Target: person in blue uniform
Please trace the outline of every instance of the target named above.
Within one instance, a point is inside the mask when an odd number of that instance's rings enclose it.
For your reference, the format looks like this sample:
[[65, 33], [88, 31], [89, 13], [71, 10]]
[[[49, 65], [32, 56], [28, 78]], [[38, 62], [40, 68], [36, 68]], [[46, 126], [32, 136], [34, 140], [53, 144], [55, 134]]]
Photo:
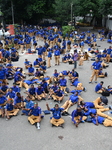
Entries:
[[23, 108], [22, 107], [23, 96], [20, 96], [22, 95], [18, 92], [17, 92], [15, 97], [14, 100], [14, 108], [19, 109]]
[[33, 67], [31, 63], [28, 69], [28, 73], [26, 73], [30, 76], [33, 76], [34, 74], [35, 69]]
[[12, 99], [8, 99], [7, 103], [5, 107], [5, 110], [6, 120], [9, 120], [10, 118], [10, 116], [16, 116], [19, 111], [19, 109], [15, 109], [13, 104], [13, 100]]
[[66, 90], [67, 85], [67, 81], [64, 76], [61, 77], [63, 78], [59, 80], [59, 83], [61, 90], [65, 92], [66, 94], [65, 88]]
[[30, 111], [28, 115], [32, 115], [28, 117], [28, 120], [32, 125], [36, 123], [37, 130], [38, 129], [40, 129], [41, 115], [41, 109], [38, 105], [38, 103], [34, 103], [34, 106], [30, 108]]
[[48, 66], [49, 69], [51, 67], [51, 63], [52, 55], [51, 51], [49, 49], [47, 50], [48, 52], [48, 56], [47, 54], [48, 60], [47, 64]]
[[44, 88], [39, 84], [37, 88], [36, 89], [35, 94], [36, 92], [36, 98], [39, 100], [37, 101], [44, 100], [45, 100], [46, 95], [45, 94]]
[[61, 118], [61, 113], [64, 109], [59, 107], [58, 103], [57, 105], [56, 103], [53, 109], [52, 107], [50, 110], [48, 103], [46, 105], [48, 110], [52, 112], [53, 116], [49, 119], [51, 119], [50, 122], [53, 126], [60, 127], [62, 127], [63, 129], [64, 119]]
[[52, 96], [55, 102], [58, 101], [56, 102], [61, 103], [61, 101], [62, 101], [64, 97], [64, 93], [60, 88], [59, 86], [58, 89], [54, 92], [54, 96], [53, 94]]
[[90, 115], [92, 118], [92, 123], [98, 126], [100, 124], [102, 124], [106, 127], [112, 126], [112, 120], [107, 119], [103, 117], [96, 115], [95, 116], [92, 112]]
[[93, 71], [91, 78], [89, 83], [92, 83], [94, 76], [95, 78], [95, 83], [97, 83], [98, 73], [100, 69], [102, 66], [101, 65], [101, 61], [100, 63], [98, 59], [96, 59], [96, 61], [92, 64], [91, 68]]
[[[31, 108], [34, 106], [34, 102], [31, 100], [30, 96], [27, 96], [22, 102], [22, 104], [24, 107], [22, 109], [22, 114], [20, 115], [24, 115], [28, 116], [29, 113]], [[25, 107], [24, 105], [24, 101], [25, 103]]]
[[95, 90], [96, 93], [102, 93], [104, 90], [103, 86], [102, 88], [104, 82], [102, 81], [96, 85]]
[[72, 117], [72, 121], [75, 125], [77, 128], [79, 124], [85, 120], [86, 120], [86, 118], [88, 117], [84, 116], [84, 114], [81, 108], [78, 107], [76, 110], [73, 110], [71, 115]]

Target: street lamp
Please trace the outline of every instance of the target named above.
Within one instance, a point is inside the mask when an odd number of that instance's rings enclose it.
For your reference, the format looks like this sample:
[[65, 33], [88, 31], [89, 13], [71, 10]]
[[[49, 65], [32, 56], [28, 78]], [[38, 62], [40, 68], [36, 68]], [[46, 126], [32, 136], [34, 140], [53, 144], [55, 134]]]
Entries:
[[12, 14], [12, 20], [14, 26], [14, 15], [13, 4], [12, 0], [11, 0], [11, 4]]
[[72, 16], [73, 18], [72, 13], [73, 15], [72, 9], [73, 3], [71, 3], [71, 24], [72, 22]]

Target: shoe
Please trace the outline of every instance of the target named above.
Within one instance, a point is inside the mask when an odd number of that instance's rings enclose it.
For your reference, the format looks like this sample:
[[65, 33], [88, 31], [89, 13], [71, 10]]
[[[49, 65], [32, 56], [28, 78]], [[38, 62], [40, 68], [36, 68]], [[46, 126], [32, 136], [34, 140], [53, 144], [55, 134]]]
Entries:
[[52, 127], [56, 126], [52, 124]]
[[42, 98], [42, 100], [47, 100], [44, 98]]
[[94, 82], [97, 83], [97, 81]]
[[91, 83], [93, 82], [88, 82]]
[[110, 104], [109, 109], [112, 110], [112, 105], [111, 106]]
[[58, 101], [59, 104], [62, 102]]
[[86, 121], [83, 120], [80, 122], [84, 123]]
[[84, 87], [83, 91], [87, 92], [86, 91], [88, 90]]
[[37, 123], [37, 128], [39, 131], [40, 127], [40, 123]]
[[62, 125], [57, 126], [63, 128], [65, 127]]
[[57, 102], [57, 100], [54, 100], [54, 102]]

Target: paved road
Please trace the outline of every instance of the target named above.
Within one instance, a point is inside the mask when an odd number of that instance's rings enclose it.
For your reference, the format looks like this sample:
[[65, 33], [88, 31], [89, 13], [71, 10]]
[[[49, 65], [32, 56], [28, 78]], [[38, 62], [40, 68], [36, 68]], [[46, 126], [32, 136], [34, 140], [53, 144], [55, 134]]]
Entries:
[[[15, 150], [58, 150], [92, 150], [112, 150], [112, 139], [111, 137], [112, 131], [111, 127], [105, 127], [102, 125], [96, 126], [91, 123], [81, 123], [77, 129], [71, 122], [71, 118], [69, 116], [63, 117], [65, 121], [64, 129], [61, 128], [51, 127], [51, 124], [49, 122], [50, 115], [46, 115], [42, 121], [41, 126], [41, 130], [38, 130], [33, 126], [28, 123], [27, 118], [26, 116], [21, 116], [21, 112], [18, 113], [20, 114], [16, 117], [11, 118], [11, 120], [7, 121], [4, 119], [0, 118], [0, 150], [10, 150], [8, 149]], [[91, 102], [96, 99], [99, 95], [94, 92], [95, 83], [91, 84], [88, 83], [89, 79], [90, 79], [91, 71], [90, 67], [92, 63], [91, 61], [86, 61], [83, 66], [78, 66], [77, 71], [79, 74], [79, 79], [87, 89], [87, 92], [82, 92], [81, 96], [83, 97], [85, 101], [91, 101]], [[66, 70], [70, 70], [74, 67], [71, 65], [61, 63], [60, 66], [54, 66], [54, 59], [52, 59], [52, 67], [47, 71], [46, 75], [51, 75], [53, 74], [53, 70], [56, 69], [59, 71]], [[20, 58], [19, 62], [14, 63], [14, 65], [23, 67], [23, 63], [25, 58], [28, 58], [32, 63], [37, 56], [38, 55], [21, 55]], [[103, 79], [104, 83], [104, 86], [111, 85], [112, 85], [112, 75], [111, 77], [112, 68], [111, 70], [112, 64], [110, 63], [108, 68], [103, 71], [107, 71], [109, 75], [107, 78]], [[98, 40], [98, 45], [100, 45], [99, 49], [109, 48], [107, 47], [111, 44], [106, 44], [106, 41], [102, 42]], [[46, 108], [46, 101], [41, 101], [40, 103], [39, 101], [39, 105], [44, 111]], [[48, 101], [50, 107], [54, 107], [54, 102], [50, 101], [52, 100], [47, 100], [47, 103]], [[74, 106], [69, 109], [69, 113], [70, 113], [77, 107], [75, 106]], [[112, 96], [110, 96], [109, 99], [109, 104], [111, 104], [112, 102]], [[67, 95], [60, 106], [68, 99]], [[23, 88], [21, 93], [25, 96], [24, 91], [25, 91]], [[63, 136], [62, 140], [57, 137], [59, 136]], [[102, 79], [98, 79], [99, 83]], [[68, 80], [68, 88], [70, 84]], [[10, 85], [12, 85], [12, 81], [11, 80]], [[43, 42], [39, 42], [40, 45]], [[87, 49], [87, 46], [85, 46], [85, 49]], [[70, 88], [73, 89], [73, 87]]]

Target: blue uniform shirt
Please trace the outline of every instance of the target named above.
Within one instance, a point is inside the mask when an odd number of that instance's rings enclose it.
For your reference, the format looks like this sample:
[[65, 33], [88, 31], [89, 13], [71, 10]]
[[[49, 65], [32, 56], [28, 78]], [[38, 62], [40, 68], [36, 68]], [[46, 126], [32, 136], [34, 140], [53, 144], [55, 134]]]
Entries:
[[95, 88], [95, 92], [97, 92], [102, 89], [102, 85], [99, 83], [98, 83]]
[[62, 118], [61, 117], [61, 112], [65, 109], [61, 108], [59, 108], [56, 110], [55, 108], [53, 108], [49, 110], [52, 111], [53, 117], [53, 118], [58, 119]]
[[39, 107], [35, 108], [33, 107], [32, 106], [30, 110], [32, 110], [31, 114], [35, 116], [39, 116], [41, 113], [41, 108]]
[[6, 104], [5, 110], [6, 109], [8, 111], [12, 111], [14, 107], [13, 106], [12, 104]]
[[80, 116], [80, 121], [82, 121], [83, 113], [81, 112], [76, 111], [78, 110], [74, 110], [71, 115], [72, 116], [72, 120], [74, 123], [75, 125], [76, 121], [75, 122], [74, 117]]
[[0, 97], [0, 104], [6, 103], [4, 102], [7, 101], [6, 97], [5, 96], [1, 96], [3, 97]]

